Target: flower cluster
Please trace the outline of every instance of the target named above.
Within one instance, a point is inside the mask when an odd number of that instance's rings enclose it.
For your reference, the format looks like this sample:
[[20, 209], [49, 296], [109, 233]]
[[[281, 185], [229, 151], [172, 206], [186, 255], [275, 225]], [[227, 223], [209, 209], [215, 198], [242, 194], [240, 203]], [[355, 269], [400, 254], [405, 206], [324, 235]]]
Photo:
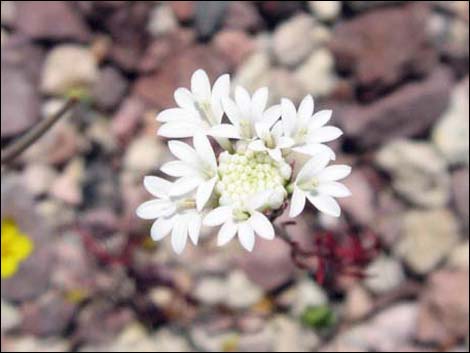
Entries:
[[[178, 107], [161, 111], [156, 120], [162, 123], [158, 134], [170, 139], [192, 138], [192, 146], [179, 140], [169, 140], [168, 147], [177, 160], [165, 163], [161, 168], [162, 172], [175, 179], [171, 181], [155, 176], [145, 176], [144, 187], [156, 198], [139, 205], [137, 215], [144, 219], [155, 219], [151, 231], [152, 238], [157, 241], [171, 233], [171, 242], [175, 252], [182, 253], [188, 238], [197, 245], [201, 226], [221, 226], [218, 232], [218, 245], [224, 245], [237, 235], [242, 246], [251, 252], [255, 243], [255, 234], [266, 239], [273, 239], [275, 234], [271, 221], [266, 215], [282, 208], [290, 198], [290, 216], [295, 217], [303, 211], [307, 200], [321, 212], [336, 217], [340, 216], [340, 207], [334, 198], [350, 196], [350, 191], [337, 180], [345, 178], [352, 169], [345, 165], [327, 166], [335, 157], [333, 150], [324, 144], [338, 138], [342, 133], [339, 128], [327, 125], [332, 113], [329, 109], [314, 113], [314, 102], [310, 94], [304, 98], [297, 109], [289, 99], [283, 98], [279, 104], [268, 107], [268, 88], [260, 88], [251, 95], [241, 86], [235, 88], [233, 98], [230, 94], [230, 77], [222, 74], [211, 86], [207, 73], [199, 69], [191, 77], [191, 90], [179, 87], [175, 92], [174, 97]], [[308, 160], [295, 174], [292, 167], [299, 154], [307, 156]], [[223, 149], [217, 157], [209, 139], [213, 139]]]

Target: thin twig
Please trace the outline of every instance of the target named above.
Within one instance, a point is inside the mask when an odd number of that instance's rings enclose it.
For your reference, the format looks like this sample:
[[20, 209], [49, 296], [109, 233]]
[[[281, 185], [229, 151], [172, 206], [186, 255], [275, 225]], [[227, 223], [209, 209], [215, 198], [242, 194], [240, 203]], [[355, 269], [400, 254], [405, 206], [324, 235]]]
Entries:
[[23, 136], [17, 140], [13, 142], [10, 146], [1, 151], [1, 165], [9, 164], [37, 140], [71, 109], [77, 104], [79, 100], [75, 96], [67, 100], [61, 108], [60, 110], [45, 119], [41, 121]]

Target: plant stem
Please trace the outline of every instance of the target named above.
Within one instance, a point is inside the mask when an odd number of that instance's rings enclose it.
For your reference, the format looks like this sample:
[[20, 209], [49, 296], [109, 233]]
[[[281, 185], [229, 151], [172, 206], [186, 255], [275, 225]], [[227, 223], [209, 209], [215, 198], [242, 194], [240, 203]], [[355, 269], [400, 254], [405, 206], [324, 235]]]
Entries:
[[1, 151], [1, 165], [9, 164], [36, 141], [61, 118], [79, 102], [78, 98], [73, 97], [68, 99], [58, 111], [40, 122], [24, 135], [15, 141], [8, 147]]

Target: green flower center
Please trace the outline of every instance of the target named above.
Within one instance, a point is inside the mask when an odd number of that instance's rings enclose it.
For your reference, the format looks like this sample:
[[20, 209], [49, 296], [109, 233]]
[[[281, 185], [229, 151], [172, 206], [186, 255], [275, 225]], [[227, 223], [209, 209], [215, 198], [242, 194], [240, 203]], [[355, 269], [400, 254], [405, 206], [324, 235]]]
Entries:
[[[273, 190], [277, 197], [283, 199], [286, 194], [285, 187], [286, 183], [290, 177], [291, 171], [289, 166], [284, 162], [275, 162], [266, 152], [255, 152], [249, 151], [230, 154], [226, 151], [219, 156], [219, 181], [217, 184], [216, 189], [220, 196], [219, 204], [226, 205], [243, 201], [260, 192], [268, 190]], [[276, 205], [267, 205], [272, 208], [276, 208], [277, 202]]]

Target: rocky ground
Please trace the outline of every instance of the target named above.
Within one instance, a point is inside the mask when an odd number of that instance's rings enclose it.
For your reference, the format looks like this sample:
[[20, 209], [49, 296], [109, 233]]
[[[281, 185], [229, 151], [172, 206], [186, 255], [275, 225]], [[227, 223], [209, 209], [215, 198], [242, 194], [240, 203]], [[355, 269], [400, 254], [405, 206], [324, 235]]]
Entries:
[[[67, 2], [1, 1], [1, 142], [3, 147], [57, 109], [68, 96], [80, 96], [81, 104], [1, 174], [1, 218], [11, 217], [34, 242], [34, 251], [13, 277], [1, 281], [1, 351], [447, 351], [468, 351], [469, 329], [469, 10], [467, 1], [411, 2], [392, 1], [180, 2], [71, 1]], [[291, 247], [282, 240], [258, 241], [253, 254], [244, 253], [235, 242], [226, 248], [217, 248], [211, 238], [175, 257], [167, 242], [153, 244], [148, 237], [149, 224], [138, 220], [133, 213], [137, 205], [148, 197], [142, 187], [142, 175], [157, 173], [158, 167], [169, 158], [164, 140], [156, 137], [155, 113], [174, 104], [172, 96], [175, 87], [187, 86], [195, 68], [205, 68], [212, 78], [229, 71], [233, 81], [251, 89], [268, 85], [273, 103], [286, 96], [298, 103], [307, 92], [315, 97], [316, 106], [333, 108], [333, 122], [346, 133], [335, 147], [340, 160], [353, 165], [353, 173], [346, 181], [354, 195], [341, 203], [345, 214], [339, 221], [318, 217], [311, 209], [289, 231], [303, 249], [311, 247], [320, 229], [342, 234], [349, 231], [365, 239], [369, 233], [378, 236], [383, 246], [359, 278], [329, 271], [322, 287], [291, 257]]]

